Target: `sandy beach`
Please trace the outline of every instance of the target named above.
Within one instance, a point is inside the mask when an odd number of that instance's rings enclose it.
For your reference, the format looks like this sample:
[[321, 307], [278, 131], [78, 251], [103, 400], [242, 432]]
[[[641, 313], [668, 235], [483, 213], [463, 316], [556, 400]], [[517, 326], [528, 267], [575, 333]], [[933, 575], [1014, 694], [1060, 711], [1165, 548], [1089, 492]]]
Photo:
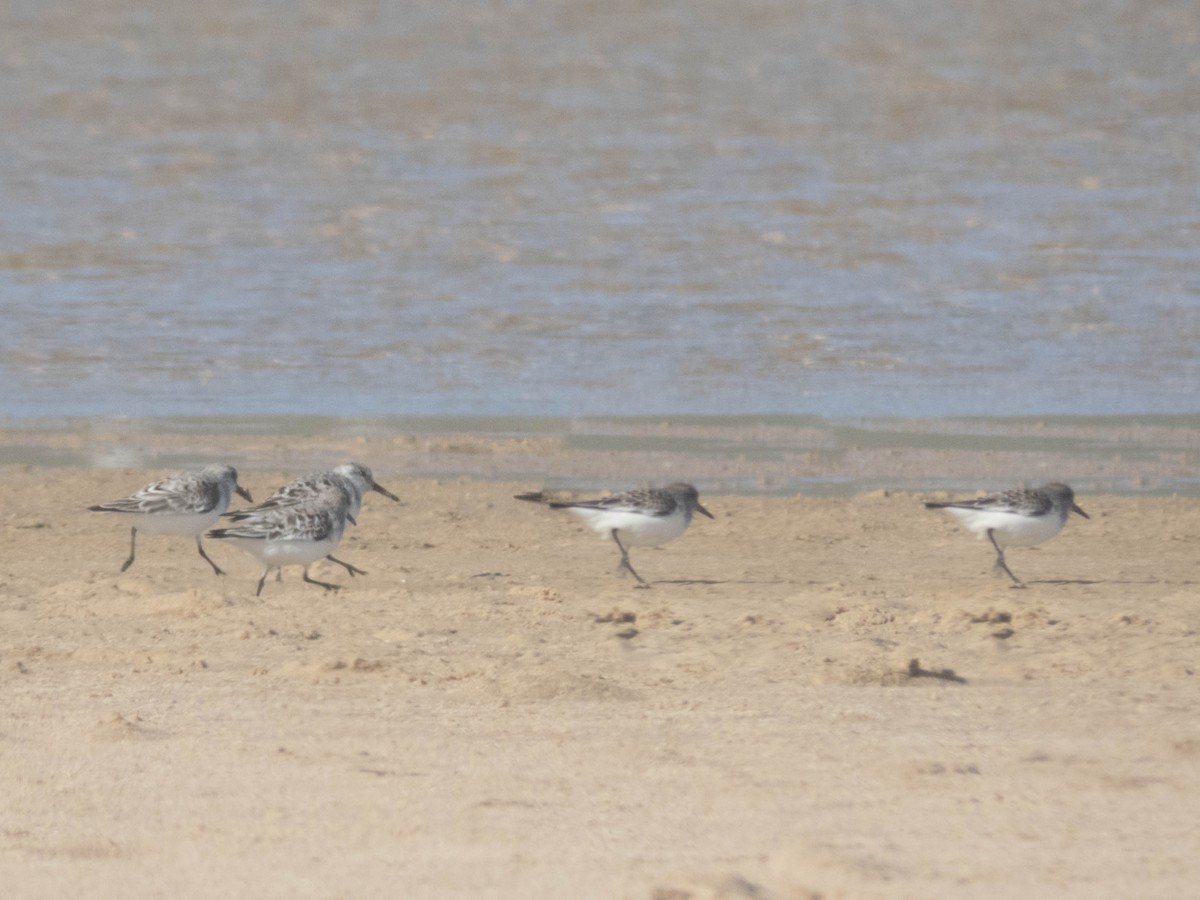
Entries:
[[[160, 471], [6, 466], [0, 473], [4, 554], [0, 569], [0, 673], [6, 708], [0, 727], [0, 880], [9, 896], [622, 898], [1181, 897], [1200, 880], [1195, 798], [1200, 787], [1200, 699], [1196, 684], [1198, 499], [1079, 496], [1092, 520], [1076, 519], [1050, 544], [1008, 554], [1025, 591], [991, 575], [992, 551], [910, 493], [871, 492], [846, 499], [717, 495], [702, 498], [717, 519], [699, 519], [679, 542], [632, 556], [650, 591], [616, 574], [617, 552], [570, 517], [510, 499], [538, 485], [478, 480], [410, 480], [376, 469], [401, 505], [373, 494], [337, 554], [370, 573], [357, 579], [324, 562], [313, 573], [345, 586], [335, 595], [302, 583], [295, 569], [254, 597], [257, 564], [230, 547], [208, 545], [227, 577], [215, 578], [186, 538], [144, 537], [126, 574], [127, 528], [83, 507], [129, 494]], [[253, 470], [241, 479], [258, 497], [297, 472]]]

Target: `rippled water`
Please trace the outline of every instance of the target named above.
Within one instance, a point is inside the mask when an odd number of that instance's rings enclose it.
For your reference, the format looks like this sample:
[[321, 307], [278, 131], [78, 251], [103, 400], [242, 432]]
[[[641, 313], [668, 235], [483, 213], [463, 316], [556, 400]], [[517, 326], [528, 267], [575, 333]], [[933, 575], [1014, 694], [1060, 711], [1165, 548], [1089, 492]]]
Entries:
[[0, 7], [0, 306], [0, 415], [579, 415], [773, 412], [824, 416], [1196, 412], [1200, 362], [1200, 8], [1193, 2], [761, 2], [181, 2], [81, 0]]

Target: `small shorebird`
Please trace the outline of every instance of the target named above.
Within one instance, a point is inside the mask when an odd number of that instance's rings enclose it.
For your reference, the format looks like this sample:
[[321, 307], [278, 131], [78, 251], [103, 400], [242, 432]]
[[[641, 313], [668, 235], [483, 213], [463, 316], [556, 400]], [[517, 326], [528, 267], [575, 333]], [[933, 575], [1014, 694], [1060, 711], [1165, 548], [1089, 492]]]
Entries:
[[[290, 482], [277, 490], [261, 503], [255, 506], [224, 514], [236, 522], [258, 513], [311, 501], [320, 492], [336, 485], [346, 490], [349, 495], [349, 504], [346, 517], [351, 523], [356, 525], [365, 494], [371, 491], [377, 492], [398, 503], [398, 497], [376, 482], [371, 469], [364, 464], [352, 462], [338, 466], [331, 470], [313, 473]], [[327, 559], [345, 568], [352, 575], [367, 575], [365, 571], [328, 554]]]
[[630, 571], [642, 589], [650, 585], [631, 567], [627, 548], [634, 546], [657, 546], [676, 539], [685, 533], [695, 512], [714, 518], [700, 503], [697, 488], [685, 483], [674, 483], [662, 489], [634, 490], [595, 500], [557, 501], [549, 499], [541, 492], [515, 495], [515, 499], [546, 504], [552, 509], [568, 509], [582, 518], [592, 529], [605, 536], [611, 536], [621, 554], [619, 569]]
[[304, 566], [303, 580], [331, 591], [339, 590], [341, 586], [309, 578], [309, 565], [333, 552], [343, 535], [351, 502], [351, 493], [339, 484], [330, 484], [306, 501], [267, 509], [241, 517], [232, 526], [210, 530], [207, 536], [213, 539], [228, 541], [258, 559], [265, 566], [256, 588], [256, 596], [260, 595], [269, 571], [288, 565]]
[[216, 575], [226, 574], [206, 555], [200, 536], [226, 512], [234, 492], [248, 501], [252, 500], [250, 493], [237, 484], [238, 473], [232, 466], [212, 464], [199, 471], [177, 473], [146, 486], [124, 499], [88, 507], [90, 511], [119, 513], [131, 524], [130, 555], [121, 567], [120, 572], [126, 571], [135, 561], [136, 538], [139, 530], [149, 534], [194, 535], [200, 556], [212, 567]]
[[1075, 502], [1073, 489], [1062, 483], [1051, 483], [1036, 489], [1016, 489], [968, 500], [945, 502], [925, 502], [928, 509], [944, 509], [958, 518], [967, 529], [981, 538], [987, 537], [997, 552], [995, 568], [1004, 571], [1018, 587], [1025, 584], [1014, 575], [1006, 564], [1004, 553], [1006, 547], [1031, 547], [1051, 539], [1062, 530], [1070, 512], [1090, 518]]

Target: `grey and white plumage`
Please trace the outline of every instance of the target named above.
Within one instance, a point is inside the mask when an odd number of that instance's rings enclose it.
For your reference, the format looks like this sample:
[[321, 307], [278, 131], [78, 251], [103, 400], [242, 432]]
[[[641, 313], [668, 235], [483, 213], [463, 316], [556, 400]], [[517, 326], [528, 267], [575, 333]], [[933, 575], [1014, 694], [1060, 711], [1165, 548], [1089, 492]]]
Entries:
[[330, 484], [306, 500], [288, 505], [271, 507], [241, 516], [229, 527], [214, 529], [206, 534], [210, 538], [229, 542], [258, 559], [265, 566], [256, 589], [256, 596], [260, 595], [267, 576], [271, 570], [290, 565], [304, 566], [303, 580], [330, 590], [340, 590], [340, 585], [318, 581], [309, 577], [309, 565], [333, 552], [341, 539], [347, 522], [351, 499], [349, 493], [339, 484]]
[[661, 489], [633, 490], [594, 500], [562, 501], [549, 498], [542, 492], [515, 495], [515, 499], [543, 503], [553, 509], [567, 509], [579, 516], [594, 530], [606, 537], [611, 537], [621, 553], [620, 569], [628, 570], [636, 579], [639, 587], [648, 587], [648, 583], [634, 570], [629, 561], [628, 548], [632, 546], [657, 546], [678, 538], [687, 531], [695, 512], [714, 518], [700, 503], [697, 489], [689, 484], [678, 482]]
[[[398, 503], [399, 498], [376, 481], [371, 469], [363, 463], [351, 462], [326, 471], [316, 472], [294, 480], [279, 488], [265, 500], [256, 506], [226, 514], [236, 522], [249, 516], [270, 510], [309, 502], [322, 492], [332, 487], [345, 490], [349, 499], [347, 517], [351, 524], [356, 524], [365, 494], [374, 491]], [[368, 573], [335, 557], [329, 556], [331, 561], [345, 568], [351, 576]]]
[[255, 506], [229, 514], [230, 518], [309, 501], [330, 485], [337, 484], [347, 489], [350, 494], [349, 516], [352, 521], [356, 520], [366, 493], [375, 491], [398, 503], [399, 498], [375, 481], [372, 470], [364, 464], [352, 462], [335, 467], [331, 470], [316, 472], [294, 480], [279, 488], [265, 500]]
[[1009, 570], [1003, 551], [1008, 547], [1031, 547], [1051, 539], [1062, 530], [1071, 512], [1086, 518], [1090, 517], [1076, 504], [1073, 490], [1065, 484], [1054, 482], [1035, 489], [1015, 489], [966, 500], [942, 502], [925, 502], [926, 509], [943, 509], [957, 517], [968, 530], [980, 537], [989, 539], [997, 553], [996, 568], [1005, 571], [1016, 585], [1024, 584]]
[[194, 535], [200, 555], [210, 564], [217, 576], [225, 573], [206, 555], [200, 536], [225, 513], [235, 492], [248, 501], [252, 500], [250, 493], [237, 484], [238, 474], [232, 466], [212, 464], [198, 471], [179, 472], [145, 486], [126, 498], [89, 507], [90, 511], [121, 514], [131, 525], [130, 555], [121, 568], [122, 573], [134, 563], [137, 533]]

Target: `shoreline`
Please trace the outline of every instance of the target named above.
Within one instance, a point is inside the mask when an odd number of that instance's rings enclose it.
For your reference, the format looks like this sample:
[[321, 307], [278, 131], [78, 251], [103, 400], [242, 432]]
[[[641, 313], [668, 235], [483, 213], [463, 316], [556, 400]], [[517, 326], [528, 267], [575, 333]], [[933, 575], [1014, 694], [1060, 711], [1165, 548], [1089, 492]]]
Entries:
[[1068, 481], [1082, 493], [1200, 496], [1200, 416], [1150, 416], [897, 419], [822, 419], [814, 416], [518, 418], [401, 417], [371, 419], [285, 416], [258, 418], [49, 419], [0, 421], [0, 466], [45, 465], [86, 468], [179, 469], [219, 459], [250, 471], [319, 469], [349, 458], [361, 458], [379, 472], [413, 478], [468, 478], [490, 481], [527, 481], [538, 487], [613, 490], [683, 477], [713, 494], [848, 496], [871, 490], [988, 490], [1052, 480]]

